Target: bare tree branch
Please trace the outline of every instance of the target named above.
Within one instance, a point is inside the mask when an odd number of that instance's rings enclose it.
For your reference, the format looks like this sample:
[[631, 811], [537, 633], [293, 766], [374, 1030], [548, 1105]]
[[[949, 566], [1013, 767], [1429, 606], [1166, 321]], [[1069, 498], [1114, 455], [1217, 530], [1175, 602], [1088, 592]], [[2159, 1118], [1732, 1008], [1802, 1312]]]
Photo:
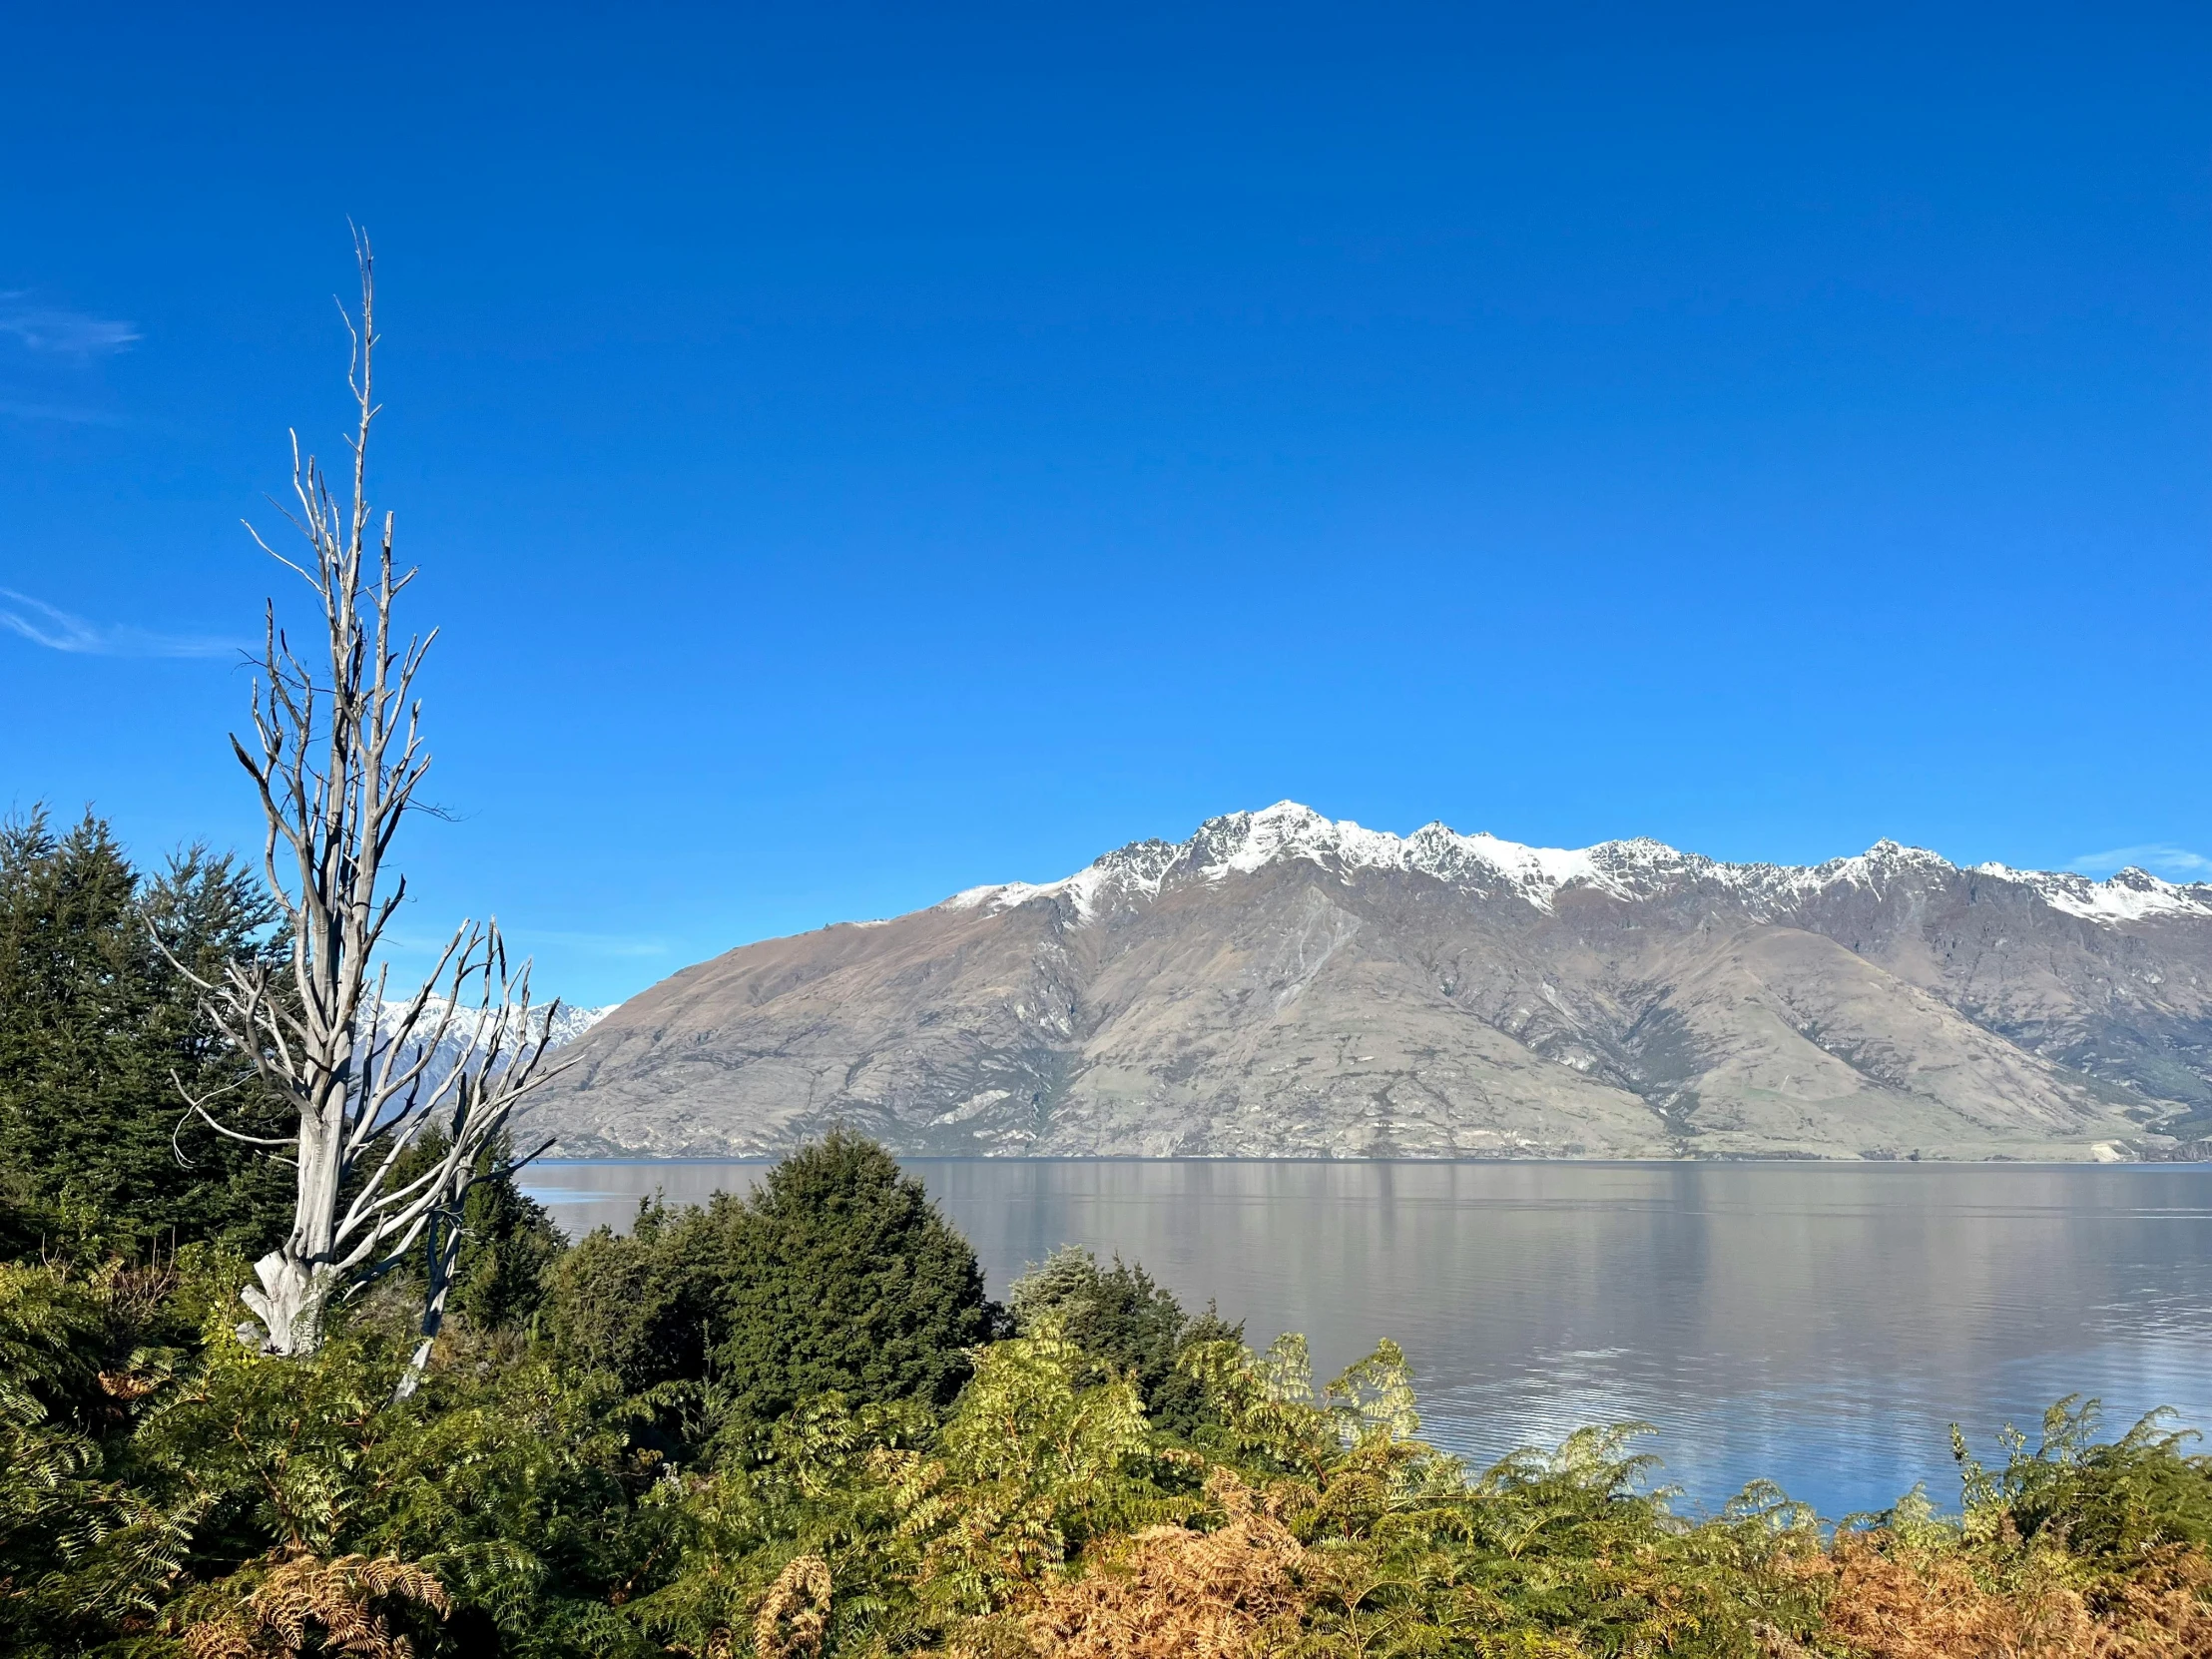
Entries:
[[[367, 493], [367, 458], [374, 419], [375, 295], [370, 242], [355, 230], [362, 298], [357, 316], [340, 304], [349, 338], [347, 381], [354, 403], [346, 497], [291, 433], [293, 506], [279, 508], [306, 544], [298, 558], [278, 553], [249, 525], [257, 545], [310, 586], [323, 630], [307, 661], [268, 607], [248, 731], [230, 741], [265, 813], [265, 877], [288, 924], [289, 962], [232, 961], [214, 981], [196, 977], [219, 1028], [295, 1117], [297, 1133], [276, 1139], [223, 1125], [210, 1109], [217, 1097], [187, 1098], [188, 1113], [234, 1139], [297, 1149], [293, 1223], [283, 1243], [255, 1265], [258, 1283], [241, 1294], [258, 1318], [240, 1336], [267, 1353], [302, 1356], [319, 1347], [326, 1307], [381, 1274], [424, 1239], [432, 1260], [422, 1345], [401, 1390], [410, 1392], [441, 1320], [466, 1195], [520, 1099], [552, 1073], [542, 1065], [558, 1004], [532, 1009], [527, 964], [511, 973], [496, 922], [461, 924], [412, 994], [393, 1004], [378, 947], [407, 885], [385, 862], [429, 766], [414, 684], [437, 632], [401, 638], [393, 607], [416, 573], [394, 566], [392, 514], [376, 515]], [[443, 1143], [428, 1168], [402, 1174], [435, 1131]]]

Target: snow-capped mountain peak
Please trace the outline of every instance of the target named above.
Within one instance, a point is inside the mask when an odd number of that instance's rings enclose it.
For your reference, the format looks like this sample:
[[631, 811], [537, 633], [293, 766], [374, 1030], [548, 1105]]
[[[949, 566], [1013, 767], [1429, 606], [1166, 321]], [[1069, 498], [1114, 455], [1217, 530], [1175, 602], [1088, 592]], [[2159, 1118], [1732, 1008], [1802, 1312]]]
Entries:
[[[1079, 924], [1120, 902], [1142, 902], [1183, 881], [1218, 882], [1295, 859], [1345, 877], [1362, 870], [1416, 872], [1487, 895], [1502, 892], [1548, 914], [1562, 891], [1580, 887], [1630, 901], [1710, 885], [1769, 913], [1843, 886], [1883, 893], [1899, 884], [1945, 878], [1958, 868], [1936, 852], [1884, 838], [1861, 853], [1810, 866], [1723, 863], [1644, 836], [1573, 849], [1533, 846], [1482, 832], [1464, 835], [1435, 821], [1403, 836], [1327, 817], [1299, 803], [1285, 801], [1256, 812], [1238, 812], [1206, 821], [1184, 843], [1144, 840], [1109, 852], [1082, 870], [1054, 882], [993, 884], [968, 889], [943, 901], [939, 908], [1000, 910], [1042, 899], [1066, 904]], [[2212, 884], [2178, 886], [2131, 867], [2101, 882], [2071, 872], [2025, 871], [1984, 863], [1974, 873], [2025, 886], [2053, 908], [2085, 919], [2112, 924], [2166, 914], [2212, 916]]]
[[2163, 914], [2212, 914], [2212, 884], [2175, 885], [2133, 865], [2122, 869], [2100, 882], [2073, 872], [2015, 870], [1998, 863], [1976, 865], [1976, 871], [2031, 886], [2052, 908], [2087, 919], [2107, 922], [2132, 921]]

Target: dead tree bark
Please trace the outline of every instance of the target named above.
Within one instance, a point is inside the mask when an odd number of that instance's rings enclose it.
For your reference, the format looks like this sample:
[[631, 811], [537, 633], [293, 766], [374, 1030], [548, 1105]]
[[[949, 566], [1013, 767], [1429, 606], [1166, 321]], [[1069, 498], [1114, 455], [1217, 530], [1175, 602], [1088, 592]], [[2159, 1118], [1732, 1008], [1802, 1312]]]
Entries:
[[[526, 985], [519, 1008], [503, 995], [495, 1009], [488, 995], [495, 976], [484, 976], [485, 998], [476, 1009], [473, 1024], [490, 1030], [474, 1065], [456, 1070], [447, 1123], [451, 1126], [445, 1157], [447, 1171], [433, 1188], [439, 1196], [424, 1214], [421, 1234], [426, 1282], [419, 1341], [395, 1389], [395, 1399], [412, 1396], [424, 1375], [443, 1320], [465, 1231], [466, 1196], [476, 1179], [493, 1172], [478, 1170], [482, 1152], [495, 1144], [516, 1097], [505, 1086], [516, 1059], [508, 1051], [511, 1036], [518, 1044], [532, 1045]], [[534, 1071], [550, 1032], [553, 1009], [546, 1009], [534, 1045], [528, 1047], [526, 1065]], [[505, 1163], [503, 1173], [510, 1174], [548, 1150], [554, 1144], [550, 1139], [526, 1157]], [[504, 984], [503, 963], [497, 981]]]
[[[323, 625], [313, 643], [296, 652], [270, 605], [249, 741], [233, 734], [233, 749], [257, 789], [265, 819], [266, 877], [290, 926], [287, 964], [238, 963], [202, 986], [217, 1025], [296, 1113], [294, 1133], [277, 1138], [248, 1135], [220, 1121], [216, 1099], [187, 1097], [187, 1108], [222, 1133], [263, 1146], [297, 1165], [294, 1217], [285, 1242], [257, 1263], [240, 1338], [266, 1353], [299, 1357], [319, 1348], [327, 1307], [399, 1262], [429, 1232], [449, 1278], [462, 1202], [479, 1160], [524, 1094], [541, 1080], [554, 1007], [531, 1009], [528, 964], [510, 974], [496, 923], [461, 923], [427, 977], [404, 1002], [390, 1003], [378, 946], [407, 889], [385, 862], [428, 767], [413, 684], [435, 632], [399, 642], [393, 608], [415, 571], [394, 571], [391, 514], [374, 527], [365, 485], [376, 343], [373, 263], [366, 237], [357, 237], [362, 306], [352, 319], [348, 382], [356, 407], [346, 500], [292, 434], [294, 509], [285, 512], [307, 545], [297, 560], [255, 541], [309, 584]], [[408, 1154], [434, 1125], [448, 1134], [442, 1157], [403, 1180]], [[444, 1299], [434, 1273], [424, 1331], [434, 1338]]]

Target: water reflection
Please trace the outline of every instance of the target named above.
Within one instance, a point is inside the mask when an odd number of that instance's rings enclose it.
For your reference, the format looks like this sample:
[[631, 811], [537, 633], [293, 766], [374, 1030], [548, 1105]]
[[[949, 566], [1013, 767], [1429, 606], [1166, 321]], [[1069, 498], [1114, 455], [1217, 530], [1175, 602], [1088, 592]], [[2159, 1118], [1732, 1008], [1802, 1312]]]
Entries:
[[[2159, 1403], [2212, 1425], [2212, 1168], [913, 1160], [910, 1166], [979, 1251], [994, 1290], [1063, 1241], [1138, 1260], [1193, 1305], [1214, 1299], [1259, 1342], [1290, 1329], [1310, 1336], [1318, 1370], [1340, 1368], [1386, 1334], [1402, 1343], [1418, 1369], [1428, 1436], [1479, 1460], [1588, 1422], [1636, 1418], [1656, 1423], [1667, 1475], [1696, 1502], [1714, 1506], [1754, 1475], [1771, 1475], [1830, 1515], [1885, 1505], [1918, 1478], [1944, 1502], [1956, 1494], [1946, 1424], [1985, 1436], [2007, 1418], [2028, 1426], [2057, 1395], [2100, 1394], [2115, 1425]], [[627, 1221], [639, 1196], [659, 1189], [679, 1203], [751, 1184], [764, 1165], [705, 1163], [547, 1163], [535, 1182], [570, 1232]]]

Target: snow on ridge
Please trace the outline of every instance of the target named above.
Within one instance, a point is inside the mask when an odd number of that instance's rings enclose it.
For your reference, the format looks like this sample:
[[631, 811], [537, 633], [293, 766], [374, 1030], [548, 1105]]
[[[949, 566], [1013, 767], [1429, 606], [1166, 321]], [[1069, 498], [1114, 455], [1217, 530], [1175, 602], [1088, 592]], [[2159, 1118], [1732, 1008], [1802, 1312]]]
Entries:
[[1549, 910], [1554, 892], [1580, 882], [1630, 897], [1629, 891], [1599, 864], [1599, 848], [1565, 849], [1528, 846], [1483, 832], [1464, 836], [1435, 822], [1405, 837], [1367, 829], [1350, 821], [1333, 821], [1297, 803], [1283, 802], [1258, 813], [1233, 815], [1208, 822], [1188, 845], [1209, 841], [1219, 855], [1199, 869], [1204, 878], [1216, 881], [1231, 873], [1249, 873], [1285, 857], [1303, 857], [1326, 867], [1417, 870], [1457, 884], [1501, 883], [1541, 910]]
[[1022, 902], [1029, 898], [1057, 890], [1063, 883], [1034, 884], [1018, 882], [986, 884], [964, 889], [941, 901], [935, 908], [958, 910], [988, 906], [993, 909], [1003, 909]]
[[983, 885], [963, 890], [940, 902], [935, 908], [1004, 910], [1040, 897], [1067, 898], [1081, 921], [1093, 919], [1105, 898], [1116, 891], [1156, 897], [1166, 871], [1185, 848], [1157, 840], [1138, 841], [1107, 852], [1082, 870], [1048, 883], [1013, 882]]
[[2212, 884], [2175, 885], [2133, 865], [2119, 870], [2100, 883], [2075, 872], [2014, 870], [1997, 862], [1976, 866], [1976, 871], [2031, 887], [2052, 909], [2099, 922], [2132, 921], [2159, 914], [2212, 915]]
[[1113, 894], [1154, 897], [1172, 870], [1187, 863], [1199, 878], [1215, 882], [1233, 874], [1250, 874], [1285, 858], [1303, 858], [1338, 870], [1409, 868], [1464, 884], [1470, 875], [1501, 883], [1546, 911], [1554, 891], [1578, 882], [1632, 896], [1597, 864], [1596, 849], [1534, 848], [1483, 833], [1465, 837], [1433, 823], [1406, 838], [1329, 818], [1288, 800], [1258, 812], [1233, 814], [1210, 820], [1180, 846], [1153, 839], [1119, 848], [1072, 875], [1047, 883], [1009, 882], [968, 888], [940, 902], [937, 908], [1002, 910], [1040, 898], [1066, 898], [1080, 921], [1090, 921]]
[[1859, 886], [1879, 894], [1898, 879], [1952, 871], [1958, 868], [1936, 852], [1883, 838], [1864, 852], [1805, 866], [1760, 863], [1711, 865], [1720, 880], [1777, 900], [1803, 899], [1837, 886]]
[[[1084, 869], [1050, 883], [1011, 882], [970, 888], [940, 902], [937, 908], [1005, 910], [1043, 897], [1068, 903], [1078, 923], [1093, 920], [1114, 898], [1154, 897], [1178, 870], [1212, 883], [1297, 858], [1342, 875], [1368, 869], [1415, 871], [1485, 893], [1500, 889], [1548, 914], [1560, 890], [1590, 888], [1626, 900], [1654, 897], [1710, 882], [1760, 906], [1788, 907], [1844, 885], [1881, 893], [1898, 883], [1950, 873], [1958, 868], [1936, 852], [1882, 838], [1864, 852], [1811, 865], [1725, 863], [1642, 836], [1575, 849], [1531, 846], [1483, 832], [1461, 834], [1434, 821], [1403, 837], [1326, 816], [1292, 801], [1263, 809], [1211, 818], [1180, 845], [1157, 840], [1136, 842], [1105, 854]], [[2108, 924], [2168, 913], [2212, 916], [2212, 883], [2180, 888], [2132, 867], [2100, 882], [2069, 872], [2020, 871], [1985, 863], [1976, 872], [2027, 886], [2055, 909]]]
[[[617, 1003], [590, 1009], [560, 1003], [556, 1014], [551, 1003], [533, 1004], [528, 1015], [528, 1028], [532, 1039], [545, 1030], [551, 1016], [550, 1048], [556, 1048], [578, 1039], [616, 1008]], [[500, 1009], [487, 1010], [473, 1003], [453, 1005], [441, 1047], [454, 1047], [481, 1032], [486, 1036]], [[393, 1037], [408, 1005], [407, 1000], [387, 998], [376, 1006], [375, 1023], [379, 1038]], [[415, 1026], [418, 1036], [425, 1039], [436, 1029], [447, 1005], [445, 998], [429, 997]]]

